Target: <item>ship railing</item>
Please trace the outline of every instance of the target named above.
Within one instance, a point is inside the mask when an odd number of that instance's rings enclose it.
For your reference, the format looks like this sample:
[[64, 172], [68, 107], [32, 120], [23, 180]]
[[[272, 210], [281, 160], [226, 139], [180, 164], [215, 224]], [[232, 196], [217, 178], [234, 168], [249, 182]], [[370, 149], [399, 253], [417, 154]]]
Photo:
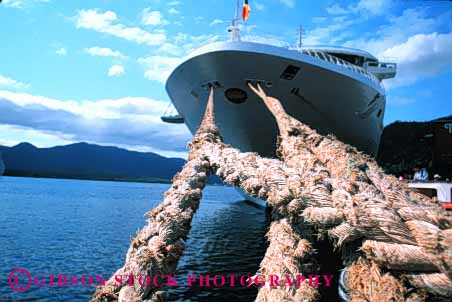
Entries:
[[328, 54], [324, 52], [314, 50], [310, 49], [302, 49], [301, 52], [310, 56], [315, 57], [322, 60], [345, 68], [356, 73], [358, 73], [375, 83], [379, 84], [381, 82], [380, 81], [376, 76], [362, 68], [337, 57]]

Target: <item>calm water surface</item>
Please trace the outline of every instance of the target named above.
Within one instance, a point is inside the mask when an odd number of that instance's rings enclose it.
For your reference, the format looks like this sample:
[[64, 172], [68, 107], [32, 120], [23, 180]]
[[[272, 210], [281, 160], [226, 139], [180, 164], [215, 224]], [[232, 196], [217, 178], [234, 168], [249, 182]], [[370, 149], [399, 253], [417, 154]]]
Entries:
[[[33, 276], [54, 274], [81, 275], [111, 275], [122, 265], [131, 238], [144, 224], [144, 214], [161, 201], [163, 193], [170, 185], [156, 184], [25, 178], [2, 177], [0, 181], [0, 301], [89, 301], [93, 291], [93, 287], [40, 287], [33, 285], [26, 292], [16, 293], [9, 287], [8, 277], [13, 268], [26, 268]], [[204, 196], [194, 220], [184, 256], [179, 263], [177, 274], [183, 278], [190, 274], [254, 274], [265, 252], [266, 242], [264, 237], [268, 224], [263, 210], [244, 202], [233, 188], [209, 185], [204, 191]], [[257, 292], [255, 288], [231, 287], [181, 287], [170, 290], [170, 301], [253, 301]]]

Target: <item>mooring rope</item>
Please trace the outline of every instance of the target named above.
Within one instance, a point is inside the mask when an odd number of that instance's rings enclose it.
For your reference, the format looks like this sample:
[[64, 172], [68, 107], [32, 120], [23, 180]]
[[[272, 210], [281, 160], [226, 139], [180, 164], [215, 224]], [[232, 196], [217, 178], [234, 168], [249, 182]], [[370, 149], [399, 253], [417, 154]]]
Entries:
[[[441, 207], [430, 200], [416, 198], [416, 194], [411, 194], [405, 184], [398, 181], [395, 177], [386, 175], [378, 166], [374, 160], [331, 136], [321, 136], [315, 131], [288, 115], [279, 100], [267, 96], [261, 87], [254, 88], [250, 86], [263, 100], [276, 119], [280, 132], [278, 154], [287, 165], [305, 173], [300, 192], [293, 197], [308, 206], [298, 214], [305, 218], [305, 224], [312, 225], [321, 232], [326, 232], [328, 236], [336, 242], [337, 247], [356, 249], [356, 244], [344, 244], [348, 241], [359, 241], [361, 245], [360, 249], [365, 260], [343, 259], [349, 266], [348, 273], [349, 287], [351, 291], [351, 301], [362, 301], [362, 296], [371, 301], [402, 301], [415, 292], [403, 284], [402, 279], [410, 281], [412, 286], [433, 295], [452, 295], [451, 269], [452, 259], [452, 243], [451, 230], [452, 220]], [[380, 267], [390, 271], [396, 277], [392, 281], [378, 282], [367, 292], [355, 282], [357, 274], [354, 269], [363, 265], [367, 268], [375, 267], [374, 272]], [[419, 272], [429, 272], [435, 275], [438, 284], [420, 281]], [[426, 295], [420, 292], [416, 298]], [[350, 251], [343, 254], [358, 254]], [[388, 272], [384, 277], [389, 278]]]
[[[202, 156], [195, 156], [186, 163], [181, 172], [174, 177], [172, 186], [165, 194], [164, 201], [158, 206], [148, 213], [148, 218], [146, 226], [138, 232], [137, 236], [133, 239], [128, 250], [124, 266], [115, 273], [112, 278], [107, 281], [105, 285], [97, 288], [91, 301], [122, 301], [126, 302], [145, 301], [166, 301], [166, 293], [161, 288], [156, 287], [150, 282], [139, 278], [144, 276], [167, 275], [172, 274], [175, 270], [179, 259], [182, 255], [185, 245], [184, 241], [189, 233], [193, 216], [199, 206], [202, 190], [204, 188], [210, 167], [209, 161], [204, 160]], [[195, 141], [207, 141], [210, 133], [217, 133], [214, 121], [213, 117], [204, 120], [190, 147], [190, 155], [195, 154], [200, 146]], [[124, 276], [127, 281], [129, 276], [135, 276], [132, 284], [117, 281], [118, 276]], [[206, 113], [213, 111], [213, 102], [209, 101], [210, 107], [207, 108]], [[213, 97], [212, 91], [209, 99]]]
[[[323, 263], [312, 246], [316, 241], [331, 240], [341, 252], [351, 301], [445, 301], [452, 296], [452, 218], [440, 206], [424, 196], [410, 192], [405, 184], [384, 173], [372, 158], [330, 136], [324, 136], [288, 115], [279, 100], [266, 95], [262, 88], [251, 86], [275, 117], [280, 131], [278, 151], [279, 159], [262, 158], [255, 153], [244, 153], [223, 143], [215, 121], [212, 89], [201, 126], [190, 144], [189, 160], [174, 180], [162, 204], [150, 212], [147, 224], [131, 243], [124, 266], [114, 275], [129, 274], [138, 275], [169, 274], [173, 272], [183, 251], [184, 241], [188, 234], [192, 217], [198, 206], [208, 173], [213, 172], [226, 183], [239, 187], [253, 196], [265, 200], [273, 207], [272, 222], [268, 234], [269, 246], [260, 266], [259, 275], [290, 275], [315, 273]], [[161, 288], [141, 285], [137, 282], [130, 286], [116, 286], [113, 278], [96, 290], [92, 301], [164, 301], [166, 292]], [[317, 301], [321, 295], [317, 288], [303, 284], [299, 287], [281, 286], [261, 286], [256, 301]]]

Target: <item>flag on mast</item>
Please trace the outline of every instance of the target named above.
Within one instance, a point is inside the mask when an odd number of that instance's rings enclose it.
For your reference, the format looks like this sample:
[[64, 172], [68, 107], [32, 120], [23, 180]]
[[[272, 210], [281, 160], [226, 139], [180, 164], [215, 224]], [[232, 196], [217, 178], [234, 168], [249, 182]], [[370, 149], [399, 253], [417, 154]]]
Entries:
[[245, 22], [247, 20], [250, 14], [250, 7], [248, 1], [249, 0], [245, 0], [244, 3], [242, 13], [242, 18]]

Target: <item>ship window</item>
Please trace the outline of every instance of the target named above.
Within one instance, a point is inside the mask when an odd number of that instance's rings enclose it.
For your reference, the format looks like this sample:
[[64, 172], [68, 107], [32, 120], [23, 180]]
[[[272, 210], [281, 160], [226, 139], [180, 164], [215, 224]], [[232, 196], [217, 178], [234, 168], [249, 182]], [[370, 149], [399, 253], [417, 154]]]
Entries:
[[225, 91], [225, 95], [228, 100], [233, 103], [238, 104], [245, 102], [247, 99], [247, 94], [244, 90], [237, 88], [230, 88]]
[[199, 99], [199, 95], [193, 90], [192, 89], [191, 94], [195, 99]]
[[300, 69], [301, 68], [293, 65], [288, 65], [280, 76], [280, 78], [287, 80], [292, 80], [296, 75], [299, 71]]

